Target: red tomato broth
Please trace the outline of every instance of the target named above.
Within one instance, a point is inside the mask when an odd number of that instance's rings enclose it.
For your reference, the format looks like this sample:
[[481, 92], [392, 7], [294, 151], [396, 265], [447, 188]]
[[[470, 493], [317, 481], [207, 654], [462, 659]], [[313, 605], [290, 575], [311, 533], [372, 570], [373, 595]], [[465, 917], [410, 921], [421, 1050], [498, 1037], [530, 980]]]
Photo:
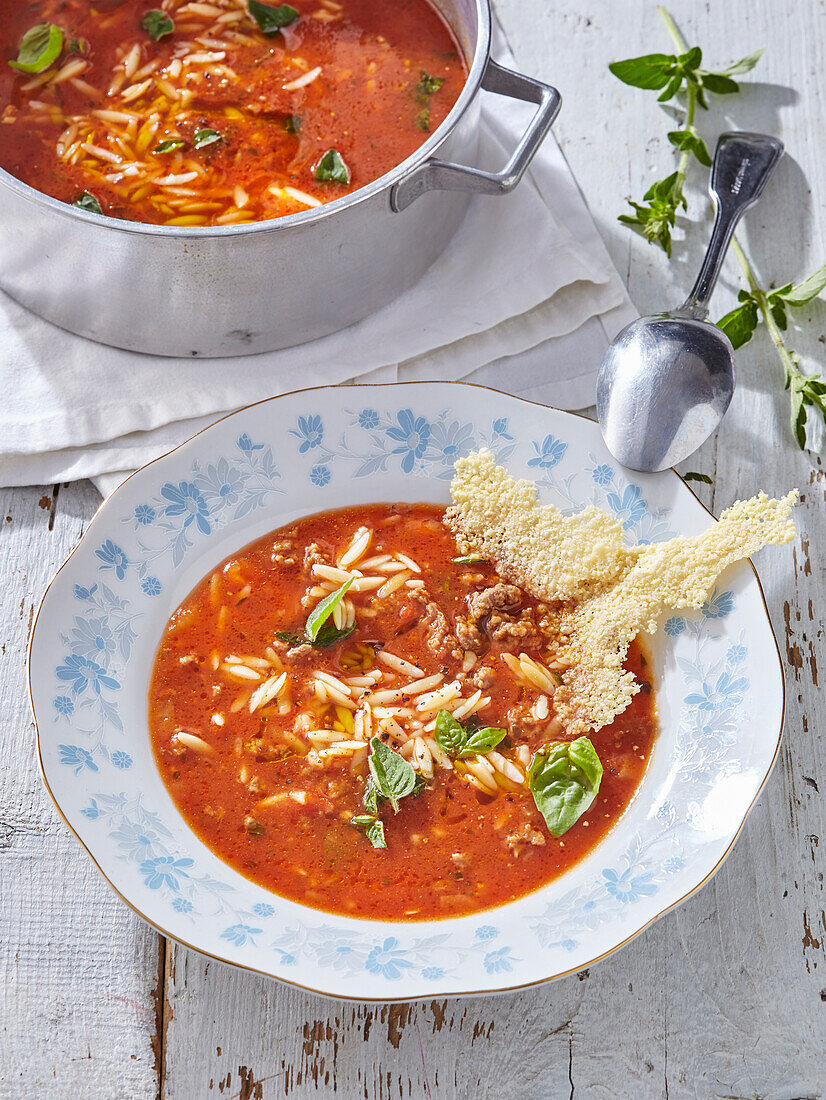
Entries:
[[[375, 180], [409, 157], [444, 119], [462, 90], [467, 71], [448, 27], [425, 0], [293, 0], [300, 18], [272, 37], [265, 37], [239, 0], [209, 0], [207, 8], [243, 16], [239, 21], [220, 24], [220, 17], [191, 13], [185, 0], [165, 4], [176, 30], [155, 42], [139, 23], [151, 3], [74, 0], [0, 0], [0, 166], [33, 187], [70, 204], [86, 191], [98, 201], [104, 214], [158, 224], [222, 225], [274, 218], [336, 199]], [[19, 42], [30, 26], [52, 21], [64, 31], [64, 49], [58, 61], [42, 74], [18, 73], [5, 63], [16, 58]], [[318, 160], [330, 148], [339, 151], [350, 173], [350, 183], [315, 179]], [[192, 146], [196, 132], [214, 129], [222, 138], [198, 150]], [[283, 87], [320, 67], [322, 72], [310, 84], [292, 90]], [[419, 86], [422, 72], [443, 83], [427, 95]], [[184, 146], [164, 154], [156, 150], [161, 141], [182, 138]], [[129, 78], [123, 76], [125, 60], [136, 45], [139, 53]], [[145, 83], [140, 74], [155, 61], [159, 67], [145, 75], [149, 85], [133, 99], [131, 90]], [[62, 77], [68, 63], [86, 66], [74, 76]], [[82, 54], [68, 52], [72, 40], [86, 40]], [[187, 57], [214, 57], [219, 60], [188, 63]], [[155, 182], [191, 176], [179, 183]], [[123, 117], [101, 118], [100, 110]]]
[[[421, 794], [402, 799], [398, 814], [386, 803], [380, 807], [388, 848], [373, 849], [362, 832], [346, 822], [362, 809], [367, 764], [353, 771], [346, 759], [327, 768], [310, 767], [305, 756], [261, 750], [262, 743], [279, 746], [279, 731], [292, 729], [296, 708], [287, 716], [228, 709], [245, 685], [229, 683], [210, 667], [219, 612], [210, 595], [211, 574], [195, 588], [172, 618], [158, 650], [149, 696], [151, 736], [158, 766], [175, 803], [194, 831], [217, 855], [247, 877], [286, 898], [330, 912], [373, 919], [410, 920], [463, 915], [515, 900], [552, 881], [595, 848], [626, 810], [645, 772], [657, 732], [653, 692], [647, 678], [647, 661], [638, 643], [631, 647], [626, 664], [646, 685], [623, 715], [591, 738], [605, 768], [600, 791], [590, 810], [559, 840], [550, 836], [527, 788], [489, 796], [464, 783], [455, 772], [438, 770]], [[237, 579], [225, 585], [222, 599], [231, 608], [220, 643], [222, 654], [263, 654], [277, 631], [301, 628], [309, 611], [300, 602], [312, 581], [299, 566], [278, 569], [272, 561], [274, 539], [289, 538], [301, 549], [312, 542], [342, 553], [360, 524], [376, 530], [369, 554], [403, 552], [420, 564], [428, 595], [450, 616], [461, 614], [467, 593], [498, 581], [491, 565], [456, 566], [454, 541], [441, 522], [442, 509], [431, 505], [376, 505], [312, 515], [255, 542], [214, 571], [225, 580], [234, 569]], [[364, 642], [385, 642], [392, 653], [430, 672], [443, 668], [446, 683], [459, 666], [451, 657], [434, 659], [420, 621], [421, 609], [401, 590], [383, 600], [361, 598], [355, 634], [336, 646], [284, 661], [286, 669], [304, 682], [315, 668], [343, 677], [342, 658]], [[497, 670], [490, 703], [479, 716], [486, 725], [512, 726], [509, 739], [537, 747], [548, 739], [541, 725], [515, 730], [508, 719], [526, 693], [499, 658], [502, 647], [493, 641], [481, 664]], [[199, 733], [215, 750], [208, 756], [174, 748], [174, 730], [184, 727]], [[508, 845], [505, 838], [522, 829], [541, 830], [545, 842]], [[307, 797], [303, 805], [289, 797], [265, 809], [255, 807], [265, 795], [300, 791]], [[256, 790], [239, 781], [239, 768], [246, 759]], [[264, 830], [259, 836], [246, 831], [249, 819]], [[214, 712], [223, 715], [224, 726], [210, 724]], [[540, 607], [526, 595], [522, 607]], [[363, 607], [377, 612], [365, 618]]]

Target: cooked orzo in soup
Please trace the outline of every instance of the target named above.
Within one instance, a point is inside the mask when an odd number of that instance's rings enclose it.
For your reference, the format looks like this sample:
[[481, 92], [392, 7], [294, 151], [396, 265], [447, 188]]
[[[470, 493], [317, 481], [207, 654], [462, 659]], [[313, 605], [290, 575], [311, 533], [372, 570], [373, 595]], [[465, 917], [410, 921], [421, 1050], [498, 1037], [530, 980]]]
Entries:
[[239, 872], [284, 896], [328, 911], [376, 919], [423, 919], [467, 914], [517, 898], [552, 880], [596, 845], [627, 807], [647, 766], [657, 729], [650, 672], [643, 650], [632, 645], [625, 664], [642, 688], [622, 715], [590, 737], [569, 735], [555, 714], [554, 695], [562, 671], [551, 655], [549, 607], [499, 576], [491, 563], [460, 556], [439, 506], [376, 504], [310, 516], [274, 532], [233, 556], [200, 583], [174, 614], [160, 644], [150, 688], [150, 725], [157, 762], [174, 801], [200, 838]]
[[289, 4], [266, 4], [253, 0], [162, 0], [155, 8], [144, 0], [0, 0], [0, 167], [49, 196], [110, 216], [172, 226], [234, 225], [307, 210], [372, 182], [411, 155], [447, 116], [464, 84], [465, 67], [447, 25], [424, 0], [294, 0]]

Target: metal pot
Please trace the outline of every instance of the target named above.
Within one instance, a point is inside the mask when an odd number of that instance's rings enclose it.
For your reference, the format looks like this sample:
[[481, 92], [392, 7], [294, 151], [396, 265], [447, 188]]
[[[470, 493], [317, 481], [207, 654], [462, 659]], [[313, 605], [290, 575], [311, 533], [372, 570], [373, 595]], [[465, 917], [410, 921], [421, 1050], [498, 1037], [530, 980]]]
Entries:
[[[170, 356], [230, 356], [284, 348], [334, 332], [369, 315], [415, 283], [438, 256], [461, 222], [472, 193], [505, 194], [516, 186], [552, 123], [561, 102], [556, 89], [499, 66], [490, 56], [490, 0], [434, 0], [462, 48], [469, 71], [465, 87], [446, 119], [423, 145], [397, 168], [362, 189], [321, 207], [271, 221], [201, 229], [156, 226], [95, 215], [50, 198], [0, 170], [0, 286], [17, 301], [57, 325], [88, 338], [132, 350]], [[537, 104], [537, 110], [504, 170], [494, 174], [471, 167], [477, 155], [480, 88]]]

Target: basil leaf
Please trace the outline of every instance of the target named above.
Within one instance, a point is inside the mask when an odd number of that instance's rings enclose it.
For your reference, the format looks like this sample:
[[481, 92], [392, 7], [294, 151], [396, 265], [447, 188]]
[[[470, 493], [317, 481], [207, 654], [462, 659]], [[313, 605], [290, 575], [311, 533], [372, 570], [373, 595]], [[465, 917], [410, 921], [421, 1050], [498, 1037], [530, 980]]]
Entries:
[[171, 18], [165, 12], [155, 9], [146, 13], [142, 18], [140, 22], [141, 28], [147, 32], [155, 42], [174, 31], [174, 24]]
[[171, 152], [184, 146], [185, 142], [181, 139], [167, 139], [158, 144], [153, 151], [156, 154], [163, 154]]
[[298, 19], [299, 13], [296, 9], [287, 4], [283, 4], [278, 7], [258, 2], [260, 0], [249, 0], [249, 13], [258, 25], [263, 34], [267, 36], [273, 36], [283, 28]]
[[32, 73], [40, 73], [49, 67], [60, 55], [63, 45], [63, 30], [54, 24], [44, 23], [32, 27], [26, 32], [21, 40], [17, 59], [9, 62], [10, 67], [23, 72]]
[[296, 646], [302, 644], [309, 644], [309, 640], [305, 637], [289, 631], [278, 631], [274, 633], [278, 639], [292, 646]]
[[350, 182], [350, 172], [345, 162], [338, 151], [334, 149], [330, 149], [323, 154], [318, 163], [315, 170], [315, 179], [321, 181], [332, 181], [346, 184]]
[[693, 127], [689, 129], [672, 131], [667, 134], [670, 143], [681, 150], [687, 150], [693, 153], [697, 160], [706, 167], [710, 167], [712, 163], [706, 144]]
[[90, 49], [90, 45], [87, 39], [82, 37], [78, 37], [71, 40], [68, 46], [68, 53], [76, 53], [84, 56], [88, 54]]
[[374, 819], [365, 829], [365, 835], [373, 847], [383, 849], [387, 847], [384, 831], [384, 826], [382, 821], [378, 819]]
[[704, 87], [709, 91], [718, 95], [732, 94], [739, 91], [739, 85], [730, 77], [715, 73], [704, 72], [702, 75], [702, 82]]
[[805, 280], [784, 292], [785, 287], [771, 297], [780, 297], [792, 307], [797, 307], [807, 304], [819, 296], [826, 286], [826, 263]]
[[683, 480], [686, 482], [695, 481], [711, 485], [713, 482], [709, 476], [698, 472], [690, 471], [682, 475]]
[[372, 751], [368, 760], [370, 772], [380, 795], [390, 801], [394, 811], [398, 812], [400, 799], [416, 790], [416, 772], [406, 760], [387, 746], [377, 737], [373, 737], [370, 743]]
[[418, 114], [416, 123], [419, 129], [423, 130], [425, 132], [430, 132], [430, 107], [426, 106]]
[[85, 211], [98, 214], [102, 214], [102, 210], [98, 201], [93, 195], [88, 192], [83, 192], [71, 205]]
[[365, 807], [370, 813], [373, 816], [377, 815], [380, 795], [379, 790], [375, 782], [371, 777], [366, 784], [365, 791], [363, 798], [363, 803]]
[[721, 71], [722, 75], [732, 76], [745, 73], [753, 69], [764, 53], [764, 48], [761, 48], [748, 55], [731, 65]]
[[[336, 628], [333, 622], [327, 622], [322, 627], [317, 634], [315, 639], [309, 643], [316, 648], [327, 648], [343, 640], [355, 631], [355, 625], [348, 626], [340, 629]], [[305, 641], [310, 640], [305, 638]]]
[[194, 135], [193, 142], [195, 149], [200, 149], [215, 143], [222, 139], [222, 135], [213, 129], [205, 128], [200, 130]]
[[591, 806], [599, 790], [603, 769], [596, 751], [588, 738], [580, 737], [573, 742], [554, 742], [533, 755], [528, 774], [528, 784], [536, 805], [543, 816], [551, 834], [557, 838], [567, 832]]
[[736, 307], [717, 322], [718, 326], [727, 336], [735, 350], [747, 343], [751, 338], [758, 324], [758, 310], [757, 303], [749, 296], [746, 300]]
[[507, 730], [503, 728], [491, 727], [483, 727], [470, 735], [464, 750], [460, 753], [460, 757], [473, 755], [477, 753], [484, 754], [495, 748], [507, 734]]
[[488, 563], [489, 559], [479, 555], [468, 554], [456, 557], [452, 559], [453, 563], [462, 565], [478, 563]]
[[305, 630], [310, 641], [314, 641], [321, 627], [331, 615], [353, 583], [355, 578], [351, 577], [338, 589], [319, 603], [307, 619]]
[[294, 114], [290, 114], [285, 117], [283, 125], [286, 132], [295, 135], [300, 134], [301, 128], [301, 117]]
[[435, 730], [435, 739], [440, 748], [450, 756], [459, 756], [467, 743], [468, 735], [464, 727], [448, 711], [440, 710], [437, 715]]
[[420, 70], [420, 77], [415, 89], [416, 98], [421, 102], [425, 101], [428, 97], [438, 91], [443, 84], [445, 78], [431, 76], [423, 70]]
[[609, 68], [613, 75], [628, 85], [644, 89], [659, 89], [665, 87], [674, 72], [677, 61], [676, 56], [657, 53], [610, 63]]

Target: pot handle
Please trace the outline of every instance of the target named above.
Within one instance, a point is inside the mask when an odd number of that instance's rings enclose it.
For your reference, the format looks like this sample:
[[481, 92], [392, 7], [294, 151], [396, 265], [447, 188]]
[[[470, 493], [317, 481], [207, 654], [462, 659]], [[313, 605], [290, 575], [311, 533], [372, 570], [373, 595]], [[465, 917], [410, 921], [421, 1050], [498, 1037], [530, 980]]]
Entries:
[[391, 209], [396, 212], [404, 210], [421, 195], [430, 190], [450, 190], [492, 195], [507, 194], [517, 186], [550, 128], [559, 110], [561, 99], [559, 92], [552, 86], [501, 66], [491, 58], [488, 63], [480, 85], [483, 89], [512, 98], [537, 104], [538, 108], [514, 152], [502, 170], [497, 173], [487, 172], [473, 167], [431, 159], [392, 188], [390, 197]]

